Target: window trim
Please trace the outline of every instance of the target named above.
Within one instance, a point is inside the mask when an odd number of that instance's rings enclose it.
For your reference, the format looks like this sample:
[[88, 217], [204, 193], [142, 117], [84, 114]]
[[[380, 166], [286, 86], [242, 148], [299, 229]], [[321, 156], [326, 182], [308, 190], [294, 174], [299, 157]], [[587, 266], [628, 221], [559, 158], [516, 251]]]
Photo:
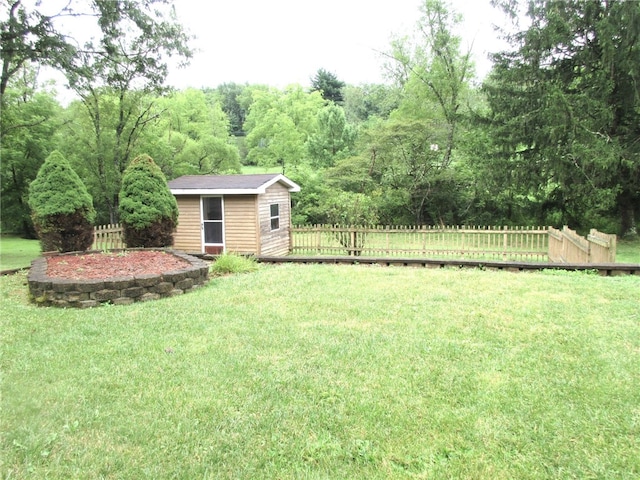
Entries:
[[[280, 229], [280, 204], [278, 203], [271, 203], [270, 205], [269, 203], [270, 225], [270, 231], [276, 231]], [[273, 213], [273, 209], [274, 205], [277, 209], [277, 211], [275, 215]], [[274, 221], [278, 222], [277, 223], [277, 225], [274, 229]]]

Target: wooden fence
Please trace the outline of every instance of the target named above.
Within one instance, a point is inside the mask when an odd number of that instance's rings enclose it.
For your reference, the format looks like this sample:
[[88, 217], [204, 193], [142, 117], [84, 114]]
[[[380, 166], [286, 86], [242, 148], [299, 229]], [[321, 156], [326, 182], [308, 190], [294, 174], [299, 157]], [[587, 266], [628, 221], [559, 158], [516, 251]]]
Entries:
[[564, 226], [562, 230], [556, 229], [552, 227], [549, 228], [549, 261], [560, 263], [615, 263], [616, 253], [616, 235], [609, 235], [592, 229], [586, 238], [577, 234], [575, 231]]
[[94, 240], [92, 249], [97, 250], [103, 250], [123, 248], [125, 247], [123, 239], [123, 230], [121, 224], [109, 224], [105, 225], [97, 226], [94, 229]]
[[472, 258], [510, 260], [544, 261], [548, 260], [548, 243], [549, 235], [547, 227], [476, 227], [464, 226], [444, 227], [430, 226], [410, 227], [394, 226], [366, 227], [322, 225], [294, 226], [292, 230], [292, 253], [300, 255], [334, 255], [396, 257]]
[[[616, 251], [616, 236], [603, 233], [592, 228], [586, 239], [564, 225], [562, 230], [551, 227], [481, 227], [459, 226], [447, 227], [425, 226], [415, 227], [391, 226], [365, 227], [325, 225], [293, 226], [291, 232], [291, 253], [295, 255], [341, 255], [371, 257], [412, 257], [485, 259], [509, 261], [546, 261], [558, 263], [615, 263]], [[102, 250], [124, 248], [121, 224], [95, 226], [93, 249]]]

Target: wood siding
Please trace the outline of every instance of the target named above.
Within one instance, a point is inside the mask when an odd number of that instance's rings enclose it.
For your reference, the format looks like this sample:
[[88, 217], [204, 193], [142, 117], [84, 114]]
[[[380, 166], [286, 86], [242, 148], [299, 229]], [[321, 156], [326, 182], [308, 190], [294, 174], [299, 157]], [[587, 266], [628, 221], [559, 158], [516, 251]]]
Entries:
[[201, 222], [200, 195], [182, 195], [176, 197], [179, 210], [178, 226], [174, 236], [174, 249], [181, 250], [187, 252], [202, 253], [201, 230]]
[[258, 235], [257, 204], [256, 195], [224, 195], [225, 244], [225, 251], [242, 254], [259, 254], [259, 248]]
[[[259, 236], [260, 248], [259, 254], [273, 256], [288, 255], [290, 248], [290, 234], [291, 220], [290, 195], [288, 189], [280, 183], [276, 183], [267, 189], [266, 193], [258, 197]], [[280, 217], [278, 229], [272, 231], [271, 227], [270, 204], [278, 203]]]

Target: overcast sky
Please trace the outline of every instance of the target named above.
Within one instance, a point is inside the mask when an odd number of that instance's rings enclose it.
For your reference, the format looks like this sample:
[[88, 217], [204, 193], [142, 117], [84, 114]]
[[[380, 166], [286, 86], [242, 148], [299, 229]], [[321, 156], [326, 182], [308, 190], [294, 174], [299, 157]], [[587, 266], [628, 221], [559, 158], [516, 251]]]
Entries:
[[[240, 0], [230, 1], [176, 0], [175, 5], [179, 19], [189, 32], [197, 37], [192, 44], [197, 51], [189, 66], [181, 70], [173, 69], [166, 83], [179, 88], [194, 87], [213, 87], [226, 82], [267, 84], [281, 88], [294, 82], [308, 87], [311, 78], [321, 67], [336, 74], [339, 79], [351, 84], [383, 82], [382, 60], [378, 52], [388, 49], [392, 34], [409, 33], [419, 19], [420, 0], [323, 0], [319, 2], [304, 0]], [[485, 76], [490, 67], [486, 54], [499, 48], [501, 44], [497, 39], [491, 24], [502, 22], [502, 15], [490, 6], [489, 0], [453, 0], [454, 8], [466, 18], [462, 30], [464, 49], [473, 40], [473, 50], [479, 76]]]

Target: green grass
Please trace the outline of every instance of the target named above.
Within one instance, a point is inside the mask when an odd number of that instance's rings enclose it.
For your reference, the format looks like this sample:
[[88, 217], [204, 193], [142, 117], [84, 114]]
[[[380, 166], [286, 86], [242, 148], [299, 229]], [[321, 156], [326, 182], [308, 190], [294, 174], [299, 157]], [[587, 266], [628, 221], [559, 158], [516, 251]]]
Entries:
[[123, 307], [107, 306], [89, 310], [40, 309], [28, 303], [24, 274], [0, 278], [2, 309], [2, 398], [0, 466], [2, 478], [345, 479], [465, 478], [482, 479], [612, 478], [638, 479], [640, 469], [640, 276], [610, 277], [565, 272], [513, 273], [471, 270], [320, 265], [262, 266], [251, 274], [216, 277], [206, 286], [187, 295]]
[[9, 270], [18, 268], [29, 267], [31, 262], [40, 255], [41, 249], [40, 244], [38, 240], [29, 240], [14, 236], [4, 234], [0, 236], [0, 270]]
[[633, 240], [618, 240], [617, 244], [616, 253], [616, 263], [631, 263], [640, 264], [640, 238]]
[[255, 259], [232, 253], [226, 253], [216, 257], [215, 261], [210, 268], [210, 272], [214, 275], [236, 274], [241, 273], [248, 273], [257, 270], [259, 266]]

